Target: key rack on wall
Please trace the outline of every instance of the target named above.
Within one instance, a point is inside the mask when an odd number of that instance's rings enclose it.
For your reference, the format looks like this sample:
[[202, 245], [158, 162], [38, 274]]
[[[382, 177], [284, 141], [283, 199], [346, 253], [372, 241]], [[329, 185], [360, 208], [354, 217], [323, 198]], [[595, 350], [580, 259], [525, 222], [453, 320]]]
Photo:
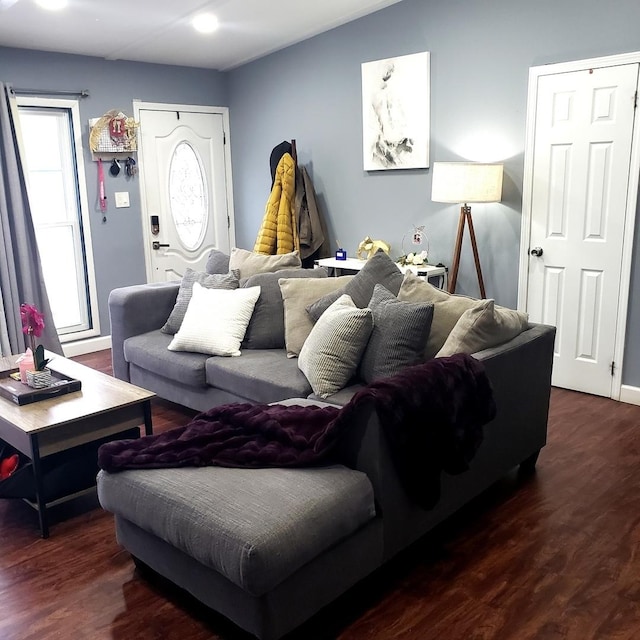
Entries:
[[122, 112], [113, 109], [99, 118], [89, 119], [89, 142], [93, 160], [97, 161], [98, 159], [107, 160], [117, 157], [126, 157], [137, 151], [137, 130], [140, 124]]

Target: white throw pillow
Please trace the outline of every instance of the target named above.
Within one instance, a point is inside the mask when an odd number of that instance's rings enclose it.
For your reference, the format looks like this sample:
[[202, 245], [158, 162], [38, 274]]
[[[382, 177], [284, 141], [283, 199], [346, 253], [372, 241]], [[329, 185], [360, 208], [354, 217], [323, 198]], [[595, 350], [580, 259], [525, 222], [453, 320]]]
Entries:
[[239, 271], [230, 272], [225, 274], [211, 274], [204, 272], [197, 272], [190, 268], [187, 268], [181, 282], [174, 307], [166, 323], [161, 329], [162, 333], [174, 334], [179, 330], [191, 298], [193, 283], [197, 282], [205, 288], [235, 289], [239, 287]]
[[298, 366], [307, 378], [315, 394], [325, 398], [345, 387], [355, 373], [370, 336], [373, 325], [372, 313], [369, 308], [361, 309], [356, 306], [350, 296], [343, 294], [323, 313], [311, 331], [302, 348], [298, 360]]
[[259, 286], [231, 290], [215, 289], [205, 289], [195, 281], [191, 298], [181, 327], [167, 348], [172, 351], [185, 351], [224, 356], [241, 356], [240, 345], [243, 339], [257, 300], [260, 294]]

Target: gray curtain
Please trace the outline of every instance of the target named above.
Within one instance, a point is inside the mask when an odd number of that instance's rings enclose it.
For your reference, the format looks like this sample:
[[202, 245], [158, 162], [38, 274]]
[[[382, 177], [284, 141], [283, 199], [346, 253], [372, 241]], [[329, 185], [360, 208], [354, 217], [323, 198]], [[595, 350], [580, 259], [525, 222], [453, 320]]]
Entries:
[[25, 178], [18, 145], [17, 122], [17, 110], [10, 85], [0, 82], [0, 350], [2, 355], [16, 354], [24, 351], [26, 346], [19, 313], [21, 303], [25, 302], [34, 305], [45, 317], [45, 328], [43, 334], [37, 341], [50, 351], [62, 354], [62, 350], [53, 319], [42, 273], [42, 269], [29, 204]]

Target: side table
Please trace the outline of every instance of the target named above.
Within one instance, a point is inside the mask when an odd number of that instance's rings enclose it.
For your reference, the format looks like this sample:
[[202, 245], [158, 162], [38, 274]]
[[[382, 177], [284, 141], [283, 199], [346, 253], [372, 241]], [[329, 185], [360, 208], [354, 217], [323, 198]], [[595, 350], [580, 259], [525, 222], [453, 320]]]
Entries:
[[[444, 288], [446, 284], [447, 271], [446, 267], [426, 264], [419, 266], [404, 266], [397, 264], [399, 270], [405, 273], [410, 270], [418, 276], [428, 280], [434, 278], [438, 278], [438, 284], [439, 288]], [[316, 260], [314, 263], [316, 267], [325, 267], [332, 270], [335, 276], [338, 272], [351, 271], [357, 272], [361, 270], [367, 261], [354, 258], [348, 258], [345, 260], [338, 260], [335, 258], [325, 258]]]

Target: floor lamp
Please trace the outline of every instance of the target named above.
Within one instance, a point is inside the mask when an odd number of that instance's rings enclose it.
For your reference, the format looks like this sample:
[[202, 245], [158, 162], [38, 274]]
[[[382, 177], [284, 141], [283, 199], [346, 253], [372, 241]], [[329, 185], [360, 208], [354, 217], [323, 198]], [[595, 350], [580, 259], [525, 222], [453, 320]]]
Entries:
[[501, 200], [503, 174], [503, 164], [487, 164], [467, 162], [435, 162], [433, 166], [432, 187], [432, 201], [447, 203], [463, 203], [460, 210], [459, 222], [449, 284], [449, 293], [455, 292], [465, 225], [468, 225], [471, 243], [480, 290], [481, 298], [486, 297], [473, 223], [469, 203], [482, 203], [497, 202]]

